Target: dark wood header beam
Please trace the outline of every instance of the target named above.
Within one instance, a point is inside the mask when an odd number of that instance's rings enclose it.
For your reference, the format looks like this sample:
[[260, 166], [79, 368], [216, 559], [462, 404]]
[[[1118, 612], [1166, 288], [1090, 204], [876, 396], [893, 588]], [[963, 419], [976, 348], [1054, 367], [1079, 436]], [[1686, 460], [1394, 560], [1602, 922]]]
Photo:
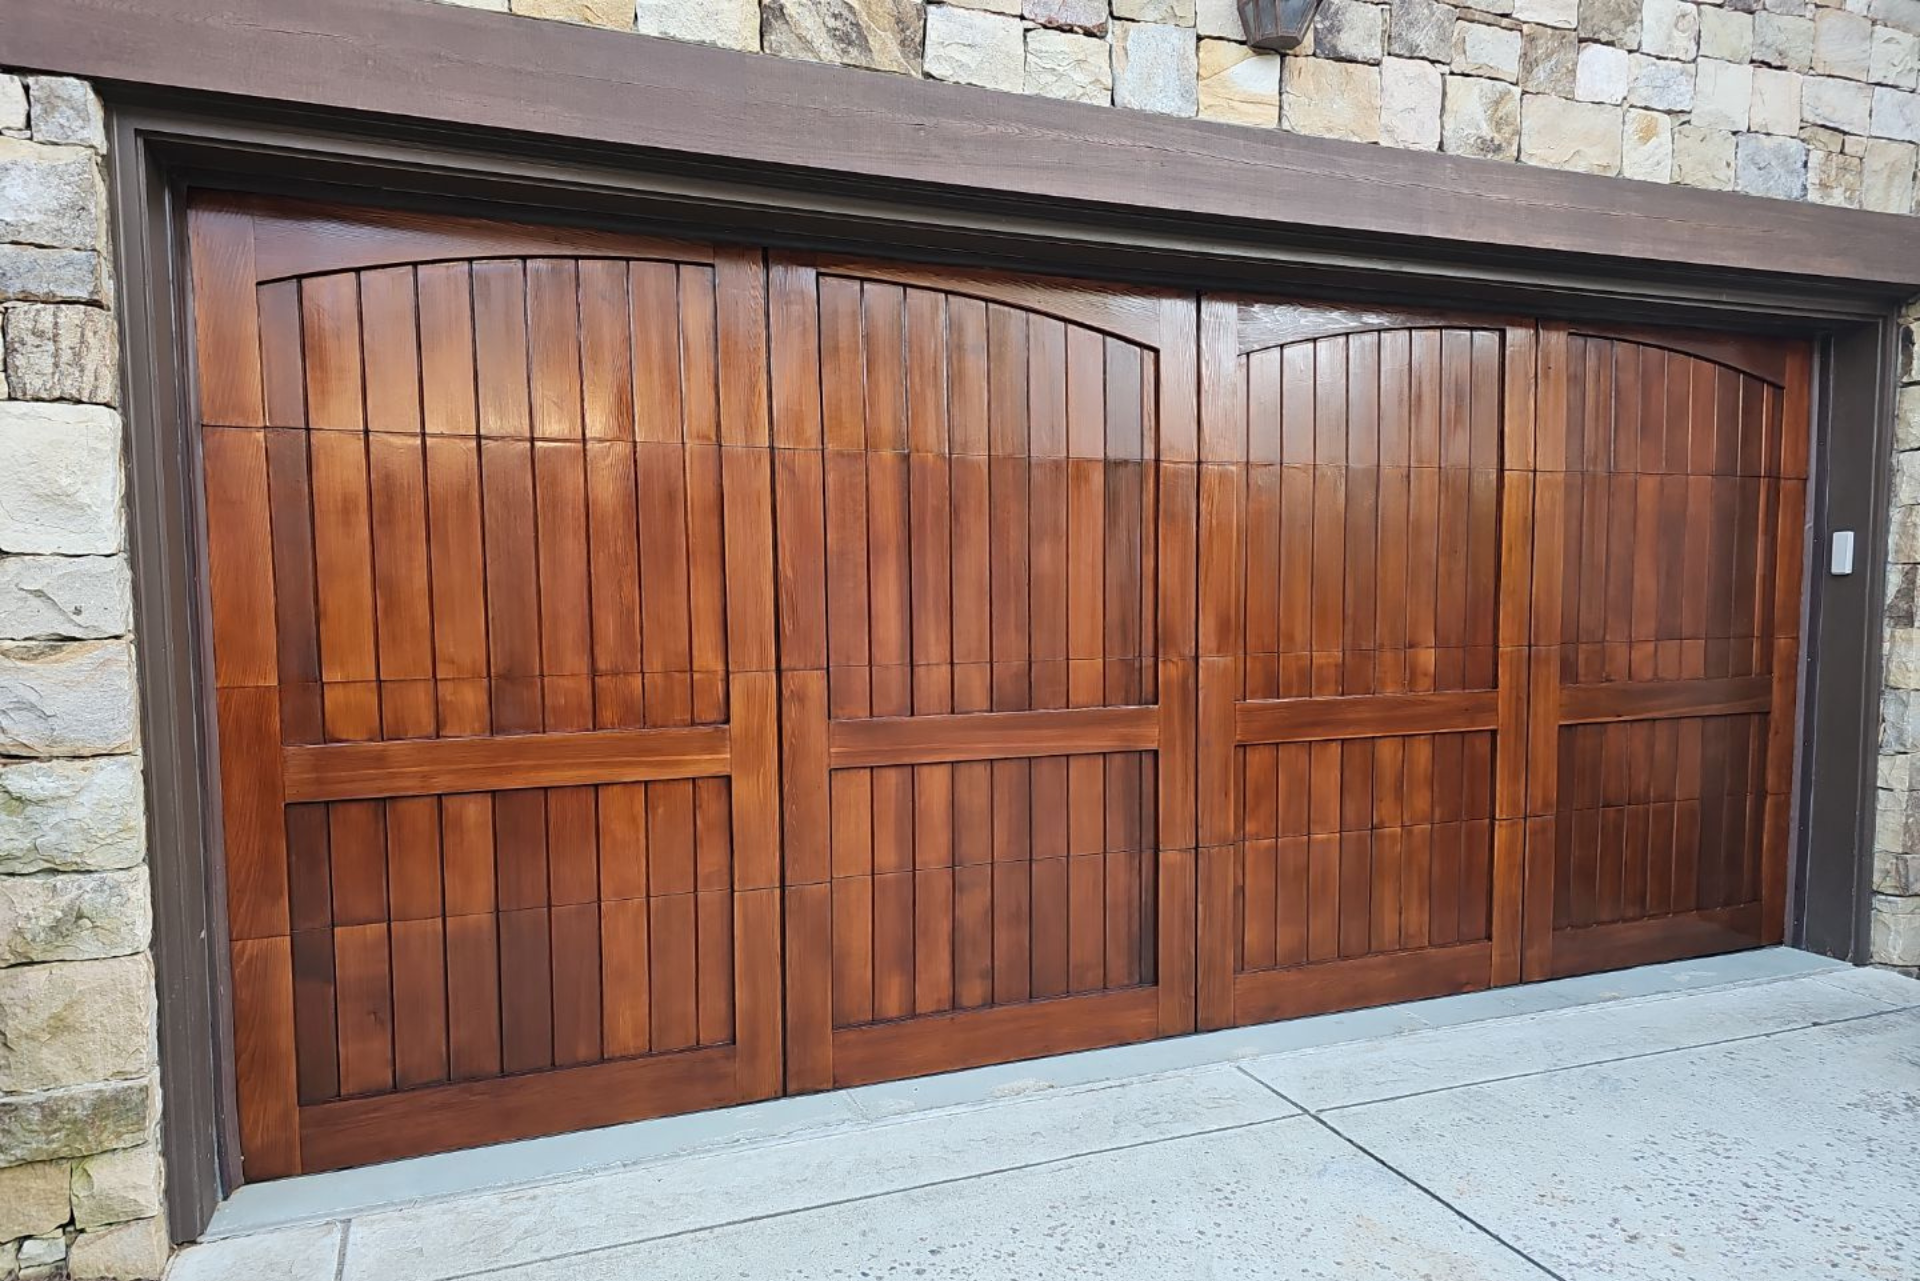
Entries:
[[625, 147], [726, 165], [747, 176], [768, 169], [874, 183], [896, 191], [972, 193], [1042, 211], [1097, 207], [1280, 235], [1388, 237], [1403, 244], [1559, 255], [1563, 265], [1630, 259], [1686, 270], [1810, 277], [1888, 296], [1920, 287], [1912, 219], [1370, 146], [1062, 102], [708, 48], [411, 0], [0, 0], [0, 64], [120, 82]]

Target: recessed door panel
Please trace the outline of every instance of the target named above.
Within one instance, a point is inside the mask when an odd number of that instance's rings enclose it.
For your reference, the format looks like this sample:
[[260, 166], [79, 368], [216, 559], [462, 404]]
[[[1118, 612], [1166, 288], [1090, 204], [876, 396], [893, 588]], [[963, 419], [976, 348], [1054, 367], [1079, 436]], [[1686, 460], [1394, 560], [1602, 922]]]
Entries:
[[816, 1088], [1152, 1036], [1190, 1022], [1184, 951], [1190, 949], [1191, 768], [1192, 494], [1191, 307], [1176, 300], [993, 277], [792, 260], [775, 265], [772, 302], [788, 812], [790, 1088]]
[[1318, 306], [1206, 300], [1202, 494], [1201, 725], [1202, 793], [1214, 799], [1201, 821], [1201, 1022], [1214, 1027], [1488, 985], [1509, 973], [1518, 954], [1519, 784], [1524, 775], [1526, 456], [1532, 433], [1532, 329], [1416, 315], [1357, 314]]

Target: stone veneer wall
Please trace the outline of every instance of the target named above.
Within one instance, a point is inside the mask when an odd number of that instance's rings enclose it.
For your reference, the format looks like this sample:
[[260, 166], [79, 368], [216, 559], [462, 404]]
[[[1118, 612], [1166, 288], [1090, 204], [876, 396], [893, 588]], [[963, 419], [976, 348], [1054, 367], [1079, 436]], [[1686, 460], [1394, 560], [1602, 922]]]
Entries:
[[0, 1278], [156, 1276], [166, 1256], [158, 1157], [154, 979], [148, 949], [151, 924], [130, 630], [129, 568], [125, 545], [116, 329], [106, 239], [104, 122], [99, 101], [79, 80], [0, 74], [0, 565]]
[[[1411, 148], [1914, 215], [1920, 152], [1920, 0], [1458, 0], [1326, 0], [1308, 50], [1284, 59], [1245, 48], [1233, 0], [451, 0], [461, 4], [1012, 91]], [[102, 183], [105, 143], [98, 101], [76, 80], [0, 75], [0, 1278], [154, 1276], [163, 1260], [149, 903], [135, 723], [115, 332]], [[1899, 424], [1874, 909], [1874, 958], [1883, 964], [1920, 968], [1920, 362], [1911, 353], [1920, 311], [1911, 316]]]

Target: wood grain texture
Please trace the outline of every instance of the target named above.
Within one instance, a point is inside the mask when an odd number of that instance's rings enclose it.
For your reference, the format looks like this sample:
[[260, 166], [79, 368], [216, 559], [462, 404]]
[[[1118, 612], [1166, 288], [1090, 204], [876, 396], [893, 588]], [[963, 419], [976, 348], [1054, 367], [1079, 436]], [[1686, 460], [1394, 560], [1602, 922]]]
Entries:
[[1787, 344], [1173, 293], [399, 214], [221, 197], [195, 226], [212, 294], [253, 289], [241, 338], [202, 313], [206, 342], [259, 346], [259, 410], [203, 430], [227, 870], [249, 1171], [259, 1178], [769, 1096], [1424, 996], [1778, 939], [1784, 912], [1806, 510], [1807, 351]]

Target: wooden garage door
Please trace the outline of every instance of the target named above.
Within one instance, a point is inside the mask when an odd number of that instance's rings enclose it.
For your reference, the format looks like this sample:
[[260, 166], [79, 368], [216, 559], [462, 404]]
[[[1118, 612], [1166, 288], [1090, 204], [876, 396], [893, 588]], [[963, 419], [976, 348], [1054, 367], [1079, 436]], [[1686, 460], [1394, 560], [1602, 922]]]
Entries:
[[1200, 900], [1200, 1023], [1220, 1026], [1470, 989], [1517, 978], [1525, 735], [1528, 452], [1531, 440], [1532, 326], [1211, 298], [1204, 303], [1200, 747], [1202, 778]]
[[229, 202], [200, 205], [192, 216], [205, 491], [242, 1139], [247, 1178], [307, 1171], [762, 1097], [780, 1089], [777, 728], [761, 256], [619, 237], [359, 214], [350, 217]]
[[247, 1179], [317, 1170], [752, 1099], [1778, 941], [1784, 926], [1807, 447], [1809, 353], [1795, 344], [1237, 298], [715, 248], [607, 233], [217, 197], [191, 212], [201, 468], [242, 1145]]
[[771, 281], [786, 816], [790, 1090], [814, 1089], [1145, 1038], [1192, 1028], [1194, 308], [1189, 299], [982, 275], [798, 260], [779, 261]]
[[1533, 604], [1532, 739], [1528, 813], [1526, 978], [1548, 977], [1780, 942], [1785, 925], [1806, 495], [1809, 353], [1804, 345], [1667, 332], [1542, 327], [1537, 496], [1538, 551]]

